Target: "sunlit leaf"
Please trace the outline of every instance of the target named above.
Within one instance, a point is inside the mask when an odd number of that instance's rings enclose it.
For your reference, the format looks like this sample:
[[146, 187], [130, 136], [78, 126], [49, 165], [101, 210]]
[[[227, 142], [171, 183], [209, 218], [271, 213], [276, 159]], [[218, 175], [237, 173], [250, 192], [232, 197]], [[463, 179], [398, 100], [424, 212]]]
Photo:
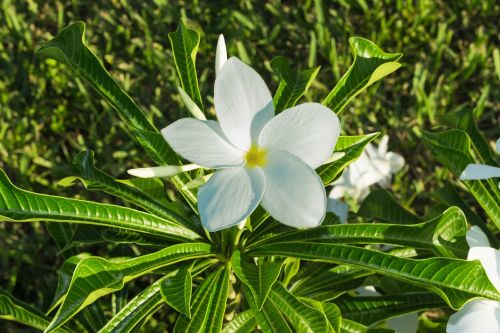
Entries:
[[249, 255], [258, 256], [266, 255], [289, 256], [300, 258], [306, 260], [311, 260], [350, 265], [370, 270], [426, 288], [440, 296], [454, 309], [459, 309], [468, 300], [475, 297], [482, 297], [500, 301], [500, 294], [489, 280], [479, 261], [467, 261], [459, 259], [441, 258], [416, 259], [402, 258], [372, 250], [347, 245], [316, 243], [296, 242], [294, 243], [277, 243], [270, 245], [264, 245], [249, 252]]
[[58, 327], [66, 322], [87, 305], [90, 304], [100, 297], [115, 291], [119, 290], [129, 281], [159, 268], [167, 266], [177, 262], [192, 259], [212, 256], [212, 248], [209, 244], [199, 243], [190, 243], [171, 246], [157, 252], [135, 258], [116, 261], [112, 261], [99, 257], [91, 257], [85, 258], [79, 262], [74, 272], [67, 292], [62, 304], [47, 331], [49, 331]]
[[193, 240], [201, 238], [198, 234], [180, 225], [175, 221], [171, 221], [146, 213], [129, 208], [114, 205], [97, 203], [29, 192], [18, 188], [13, 185], [2, 170], [0, 170], [0, 215], [9, 221], [18, 222], [48, 221], [89, 224], [127, 229], [164, 237], [175, 240]]
[[348, 70], [325, 99], [323, 103], [337, 113], [341, 112], [352, 98], [374, 83], [398, 69], [402, 65], [397, 62], [403, 55], [400, 53], [387, 53], [383, 51], [376, 45], [372, 42], [366, 39], [358, 37], [352, 37], [349, 40], [354, 56], [354, 62]]

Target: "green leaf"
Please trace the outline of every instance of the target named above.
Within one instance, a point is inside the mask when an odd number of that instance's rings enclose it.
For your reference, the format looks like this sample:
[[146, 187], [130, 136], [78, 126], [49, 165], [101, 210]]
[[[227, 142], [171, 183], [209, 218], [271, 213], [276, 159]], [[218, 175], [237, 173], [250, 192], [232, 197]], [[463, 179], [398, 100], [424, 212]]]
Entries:
[[279, 56], [272, 59], [270, 64], [272, 69], [280, 76], [280, 82], [273, 99], [276, 114], [284, 110], [294, 106], [297, 102], [305, 93], [309, 88], [319, 71], [320, 67], [313, 68], [298, 72], [292, 70], [286, 58], [282, 56]]
[[[88, 47], [85, 42], [85, 23], [78, 21], [61, 30], [56, 37], [45, 43], [37, 52], [38, 57], [51, 58], [63, 63], [69, 67], [89, 84], [118, 112], [124, 122], [155, 163], [159, 165], [180, 163], [178, 157], [166, 142], [156, 128], [152, 125], [129, 95], [123, 90], [107, 71], [100, 60]], [[183, 189], [184, 183], [188, 181], [183, 174], [170, 178], [176, 187], [181, 190], [182, 195], [192, 204], [196, 202], [196, 196], [193, 191]]]
[[364, 325], [348, 319], [343, 318], [341, 322], [341, 328], [340, 332], [343, 333], [398, 333], [393, 330], [389, 329], [375, 328], [371, 329]]
[[112, 261], [99, 257], [91, 257], [85, 258], [79, 262], [74, 272], [67, 292], [62, 304], [47, 331], [49, 331], [58, 327], [66, 322], [87, 305], [92, 303], [100, 297], [115, 291], [119, 290], [129, 281], [159, 268], [173, 264], [177, 262], [192, 259], [213, 256], [212, 248], [209, 244], [199, 243], [190, 243], [184, 244], [174, 245], [154, 253], [135, 258]]
[[310, 298], [301, 297], [300, 300], [311, 307], [319, 311], [324, 316], [327, 321], [328, 327], [328, 332], [332, 332], [335, 333], [340, 331], [340, 326], [341, 316], [340, 309], [335, 305], [329, 302], [329, 305], [333, 305], [329, 309], [329, 314], [330, 318], [328, 318], [326, 313], [325, 306], [327, 304]]
[[[0, 289], [0, 319], [15, 321], [23, 324], [43, 331], [49, 324], [49, 319], [36, 309], [32, 308], [31, 306], [16, 299], [6, 292]], [[60, 333], [69, 333], [65, 328], [59, 328], [53, 332]]]
[[[156, 281], [127, 303], [98, 333], [119, 332], [127, 332], [134, 331], [141, 322], [143, 322], [146, 317], [150, 316], [164, 305], [164, 298], [162, 297], [161, 288], [162, 283], [166, 280], [177, 274], [179, 270], [176, 270], [166, 273], [164, 277]], [[193, 268], [190, 264], [186, 267], [191, 267], [191, 275], [194, 276], [199, 274], [209, 267], [212, 266], [217, 259], [207, 259], [197, 263]]]
[[328, 164], [323, 165], [316, 170], [326, 186], [331, 183], [332, 183], [350, 163], [354, 162], [359, 157], [360, 157], [366, 145], [375, 139], [380, 133], [376, 132], [371, 134], [356, 136], [340, 136], [335, 147], [335, 152], [346, 153], [343, 157]]
[[322, 303], [322, 306], [326, 317], [334, 333], [335, 332], [340, 332], [341, 330], [341, 323], [342, 321], [341, 312], [337, 305], [336, 305], [332, 303]]
[[[436, 201], [441, 203], [447, 206], [458, 206], [464, 213], [467, 219], [468, 223], [479, 226], [488, 237], [491, 245], [499, 243], [495, 236], [491, 233], [483, 220], [479, 217], [477, 213], [472, 210], [469, 206], [461, 197], [457, 191], [457, 188], [450, 183], [446, 183], [443, 187], [436, 191], [431, 194]], [[496, 248], [499, 246], [491, 246]]]
[[180, 79], [182, 88], [196, 104], [203, 111], [203, 105], [198, 84], [198, 81], [195, 64], [200, 38], [198, 32], [187, 28], [182, 20], [180, 20], [177, 30], [168, 34], [172, 49], [176, 68]]
[[345, 265], [339, 265], [332, 268], [330, 264], [318, 263], [311, 263], [315, 268], [294, 284], [291, 289], [294, 294], [301, 297], [307, 297], [322, 301], [326, 301], [337, 297], [345, 292], [361, 286], [365, 280], [366, 276], [372, 275], [372, 271], [357, 268]]
[[292, 332], [287, 322], [280, 311], [268, 297], [263, 305], [261, 309], [259, 310], [256, 300], [249, 288], [243, 285], [246, 299], [249, 305], [255, 316], [256, 321], [263, 333], [290, 333]]
[[253, 256], [268, 256], [272, 255], [297, 257], [306, 260], [311, 260], [351, 265], [357, 267], [366, 269], [426, 288], [440, 296], [454, 309], [459, 309], [469, 299], [482, 297], [500, 301], [500, 294], [490, 282], [479, 261], [467, 261], [458, 259], [442, 258], [416, 259], [402, 258], [372, 250], [346, 245], [296, 242], [294, 243], [278, 243], [270, 245], [265, 245], [248, 253]]
[[354, 55], [354, 62], [348, 70], [325, 99], [323, 103], [337, 113], [340, 113], [351, 99], [358, 94], [377, 81], [397, 70], [402, 65], [397, 62], [403, 55], [400, 53], [388, 53], [384, 52], [376, 45], [372, 42], [366, 39], [358, 37], [348, 39]]
[[238, 278], [249, 287], [256, 301], [258, 310], [261, 309], [273, 285], [276, 281], [281, 271], [282, 263], [281, 261], [264, 261], [266, 262], [259, 261], [257, 264], [250, 262], [250, 258], [244, 257], [240, 251], [235, 251], [231, 257], [231, 261], [233, 269]]
[[391, 244], [432, 250], [439, 255], [465, 258], [467, 254], [467, 245], [465, 239], [467, 228], [467, 221], [461, 210], [457, 207], [451, 207], [439, 216], [427, 222], [411, 225], [387, 224], [343, 224], [320, 226], [316, 228], [300, 230], [286, 231], [275, 230], [275, 235], [248, 245], [247, 248], [259, 248], [264, 244], [287, 243], [311, 241], [309, 242], [364, 244]]
[[[470, 148], [470, 139], [466, 132], [459, 130], [450, 130], [437, 133], [433, 133], [422, 131], [422, 138], [427, 148], [431, 150], [436, 159], [448, 169], [458, 178], [467, 165], [475, 162], [471, 155]], [[500, 227], [500, 195], [498, 191], [497, 185], [484, 180], [471, 180], [469, 181], [463, 181], [468, 189], [499, 229]]]
[[160, 286], [162, 279], [155, 282], [142, 291], [125, 305], [112, 319], [107, 322], [105, 326], [100, 329], [98, 333], [121, 333], [133, 331], [136, 326], [143, 321], [143, 319], [155, 313], [164, 303], [160, 291]]
[[191, 306], [192, 280], [191, 269], [192, 271], [192, 265], [184, 265], [172, 275], [165, 279], [163, 279], [160, 285], [161, 295], [166, 303], [179, 312], [184, 314], [189, 318], [191, 318], [190, 308]]
[[350, 319], [368, 326], [383, 320], [409, 313], [439, 307], [445, 307], [446, 305], [438, 296], [428, 293], [415, 293], [417, 292], [397, 295], [365, 296], [360, 296], [354, 297], [350, 296], [346, 296], [336, 302], [342, 313], [343, 317]]
[[[100, 190], [132, 203], [158, 216], [178, 224], [187, 228], [194, 229], [194, 223], [173, 211], [154, 198], [137, 189], [117, 181], [111, 176], [99, 169], [95, 167], [94, 156], [94, 151], [82, 151], [74, 157], [73, 164], [74, 168], [78, 171], [80, 177], [71, 177], [65, 178], [66, 182], [80, 179], [88, 190]], [[165, 197], [164, 193], [159, 197]]]
[[370, 192], [370, 194], [365, 198], [361, 204], [357, 214], [365, 217], [393, 223], [412, 224], [421, 222], [421, 219], [400, 205], [397, 201], [387, 190], [381, 189], [377, 189]]
[[483, 162], [489, 165], [497, 165], [497, 162], [491, 149], [488, 142], [479, 130], [474, 119], [473, 111], [469, 109], [463, 109], [457, 112], [444, 114], [441, 118], [446, 124], [455, 128], [460, 129], [467, 133], [471, 140], [472, 147], [475, 152], [480, 158], [480, 162]]
[[209, 275], [196, 290], [192, 304], [191, 311], [191, 319], [183, 314], [178, 318], [174, 329], [174, 333], [193, 332], [206, 332], [208, 333], [221, 331], [222, 327], [223, 319], [226, 308], [226, 304], [229, 288], [229, 281], [230, 271], [225, 267], [221, 267]]
[[151, 141], [152, 136], [143, 135], [143, 133], [157, 134], [161, 137], [154, 126], [150, 123], [136, 104], [131, 97], [126, 94], [106, 70], [102, 63], [92, 51], [88, 47], [85, 42], [85, 24], [82, 22], [75, 22], [60, 31], [56, 37], [46, 43], [37, 51], [37, 55], [44, 58], [52, 58], [68, 66], [93, 87], [120, 115], [125, 123], [129, 126], [133, 133], [141, 139], [141, 143], [147, 145], [148, 151], [162, 153], [167, 152], [174, 154], [163, 139]]
[[58, 282], [55, 294], [53, 300], [52, 304], [47, 312], [48, 313], [52, 312], [55, 308], [61, 304], [68, 289], [70, 285], [73, 274], [78, 264], [84, 259], [90, 257], [90, 254], [86, 253], [82, 253], [77, 255], [76, 255], [69, 258], [65, 261], [59, 270], [58, 275]]
[[269, 298], [274, 305], [287, 317], [298, 332], [327, 332], [328, 328], [328, 324], [324, 315], [319, 311], [303, 303], [278, 282], [274, 284], [274, 285], [269, 295]]
[[108, 204], [104, 204], [41, 194], [25, 191], [14, 186], [9, 180], [3, 170], [0, 169], [0, 216], [5, 218], [9, 221], [18, 222], [49, 221], [89, 224], [119, 228], [146, 233], [178, 241], [193, 240], [201, 238], [198, 234], [180, 225], [175, 221], [170, 221], [151, 214], [128, 208]]
[[240, 313], [236, 316], [228, 323], [223, 327], [222, 333], [246, 333], [253, 332], [255, 327], [257, 326], [257, 321], [254, 312], [251, 310], [247, 310]]

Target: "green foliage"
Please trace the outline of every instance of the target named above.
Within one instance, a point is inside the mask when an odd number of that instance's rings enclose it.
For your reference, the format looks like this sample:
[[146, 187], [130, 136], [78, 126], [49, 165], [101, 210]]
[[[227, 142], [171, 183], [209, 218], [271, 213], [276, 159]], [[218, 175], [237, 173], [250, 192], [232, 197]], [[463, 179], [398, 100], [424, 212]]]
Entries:
[[[429, 197], [412, 195], [425, 185], [438, 188], [445, 180], [456, 179], [468, 161], [497, 162], [471, 115], [490, 117], [489, 93], [493, 75], [487, 60], [492, 48], [487, 39], [496, 26], [488, 24], [492, 3], [486, 2], [472, 12], [469, 3], [405, 5], [398, 3], [392, 8], [376, 1], [370, 10], [362, 1], [327, 9], [321, 1], [306, 2], [300, 9], [268, 1], [260, 7], [246, 1], [238, 4], [186, 4], [182, 10], [175, 4], [155, 0], [154, 5], [113, 1], [100, 7], [82, 4], [43, 6], [28, 0], [18, 7], [7, 0], [2, 3], [0, 37], [6, 42], [0, 49], [0, 65], [12, 63], [16, 66], [0, 66], [0, 95], [0, 164], [16, 183], [54, 193], [56, 180], [71, 174], [62, 184], [71, 185], [78, 178], [91, 193], [87, 201], [25, 191], [13, 186], [3, 171], [0, 175], [0, 215], [10, 222], [31, 222], [39, 233], [38, 221], [46, 222], [50, 234], [69, 259], [55, 264], [60, 267], [59, 282], [50, 311], [60, 307], [56, 316], [50, 319], [6, 294], [0, 295], [0, 317], [45, 330], [51, 319], [54, 330], [118, 332], [139, 330], [166, 331], [247, 332], [258, 326], [265, 332], [371, 332], [366, 325], [407, 311], [449, 306], [456, 310], [471, 298], [482, 297], [499, 300], [500, 295], [495, 291], [478, 262], [464, 262], [467, 248], [464, 241], [466, 222], [492, 227], [463, 202], [441, 192], [439, 213], [423, 218], [412, 212], [429, 212]], [[398, 149], [404, 148], [413, 157], [410, 177], [396, 181], [400, 202], [384, 192], [368, 197], [357, 214], [385, 223], [337, 225], [326, 224], [314, 230], [298, 231], [278, 225], [262, 211], [254, 213], [248, 225], [255, 227], [207, 234], [200, 227], [196, 217], [196, 192], [182, 186], [199, 174], [185, 174], [172, 178], [172, 183], [116, 180], [130, 165], [180, 163], [157, 130], [182, 113], [176, 89], [177, 81], [200, 108], [211, 100], [213, 72], [195, 68], [196, 52], [200, 51], [197, 68], [212, 68], [213, 50], [209, 45], [218, 32], [224, 32], [232, 52], [271, 78], [269, 66], [277, 73], [275, 101], [278, 110], [292, 106], [300, 100], [322, 100], [342, 116], [346, 135], [341, 136], [334, 151], [345, 154], [318, 170], [325, 184], [333, 182], [389, 124]], [[382, 296], [368, 300], [343, 295], [371, 279], [409, 282], [434, 294], [421, 292], [422, 302], [409, 301], [413, 294]], [[491, 181], [464, 183], [496, 225], [498, 190]], [[419, 141], [415, 126], [437, 125], [437, 118], [456, 128], [453, 138], [430, 133], [421, 134], [428, 152]], [[380, 50], [399, 49], [407, 53], [407, 69], [359, 95], [362, 91], [399, 67], [400, 53], [386, 53]], [[41, 35], [48, 40], [38, 54], [65, 64], [70, 71], [51, 60], [40, 60], [36, 72], [30, 62]], [[6, 224], [6, 230], [0, 229], [0, 242], [23, 232], [22, 224]], [[84, 40], [85, 26], [80, 22], [61, 28], [79, 17], [95, 17], [88, 43]], [[461, 104], [476, 107], [474, 111], [441, 118], [436, 116]], [[400, 247], [386, 253], [363, 247], [367, 244], [394, 244]], [[49, 288], [41, 289], [26, 298], [48, 309], [40, 300]], [[452, 171], [434, 173], [431, 155]], [[350, 38], [354, 59], [348, 55], [347, 38], [354, 34], [369, 36], [375, 43], [362, 38]], [[91, 86], [122, 118], [117, 118], [86, 86]], [[281, 272], [280, 255], [299, 258]], [[454, 25], [460, 27], [466, 47], [452, 37]], [[437, 23], [436, 16], [449, 12], [456, 13], [445, 23]], [[23, 285], [14, 268], [8, 286]], [[66, 187], [64, 193], [81, 197], [82, 188]], [[47, 25], [62, 31], [54, 38], [45, 33]], [[461, 24], [462, 20], [477, 22], [475, 31]], [[75, 155], [76, 176], [70, 171], [69, 160]], [[269, 61], [274, 54], [286, 51], [287, 57]], [[169, 34], [171, 51], [165, 36], [179, 22], [177, 31]], [[90, 149], [95, 150], [100, 164], [97, 169]], [[34, 73], [39, 77], [36, 89], [31, 86]], [[388, 91], [397, 91], [398, 97], [388, 98]], [[207, 116], [213, 115], [213, 108], [205, 109]], [[46, 260], [53, 266], [54, 253]], [[1, 258], [12, 260], [5, 250]], [[10, 152], [24, 151], [20, 158]], [[138, 151], [142, 146], [150, 159]]]
[[323, 102], [335, 112], [340, 113], [348, 102], [354, 97], [369, 86], [398, 69], [402, 65], [397, 62], [403, 55], [399, 53], [392, 54], [384, 52], [376, 45], [372, 42], [363, 38], [354, 37], [349, 39], [350, 44], [354, 55], [354, 62], [346, 73], [339, 81]]

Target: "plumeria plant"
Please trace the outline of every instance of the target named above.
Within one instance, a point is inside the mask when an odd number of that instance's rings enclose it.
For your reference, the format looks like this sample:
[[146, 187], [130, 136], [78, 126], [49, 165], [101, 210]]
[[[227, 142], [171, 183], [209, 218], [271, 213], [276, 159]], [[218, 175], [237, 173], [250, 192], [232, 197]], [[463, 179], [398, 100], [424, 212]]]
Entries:
[[[165, 322], [172, 332], [391, 332], [387, 319], [439, 307], [453, 313], [448, 330], [453, 333], [468, 317], [462, 313], [486, 307], [498, 315], [498, 276], [482, 258], [489, 251], [466, 239], [469, 224], [479, 225], [492, 248], [497, 243], [486, 223], [458, 199], [451, 187], [435, 195], [440, 205], [428, 218], [415, 215], [382, 189], [370, 193], [361, 204], [355, 220], [340, 224], [339, 211], [328, 212], [326, 188], [341, 181], [345, 169], [360, 157], [378, 170], [377, 180], [365, 186], [387, 181], [405, 163], [399, 155], [387, 151], [387, 139], [383, 139], [378, 149], [370, 144], [380, 133], [351, 136], [341, 135], [342, 111], [354, 96], [399, 68], [401, 53], [386, 53], [369, 40], [357, 37], [349, 39], [354, 57], [352, 65], [321, 103], [300, 101], [313, 82], [320, 68], [294, 71], [283, 56], [273, 59], [270, 64], [280, 80], [276, 91], [272, 92], [260, 74], [236, 57], [228, 57], [222, 35], [217, 46], [213, 99], [215, 117], [206, 111], [204, 94], [200, 92], [195, 61], [201, 37], [182, 22], [169, 37], [180, 83], [179, 93], [192, 117], [177, 120], [159, 131], [111, 76], [84, 41], [85, 25], [76, 21], [39, 49], [38, 56], [59, 61], [94, 88], [114, 109], [148, 156], [143, 168], [128, 170], [131, 178], [117, 180], [98, 168], [92, 151], [83, 151], [74, 157], [76, 175], [60, 181], [64, 187], [81, 182], [87, 189], [105, 192], [124, 201], [123, 206], [28, 192], [13, 185], [3, 170], [0, 174], [0, 214], [6, 221], [19, 223], [43, 221], [65, 260], [59, 270], [59, 282], [54, 294], [52, 305], [42, 312], [0, 290], [0, 318], [17, 321], [47, 332], [136, 332], [152, 317]], [[458, 175], [478, 156], [486, 153], [488, 165], [497, 164], [484, 138], [472, 153], [466, 130], [458, 129], [443, 133], [421, 132], [425, 144]], [[499, 188], [487, 179], [464, 182], [496, 226], [500, 226]], [[133, 247], [135, 255], [103, 257], [81, 251], [81, 244], [105, 242]], [[369, 286], [374, 292], [369, 295], [358, 292]], [[174, 194], [166, 196], [166, 186], [176, 189]]]

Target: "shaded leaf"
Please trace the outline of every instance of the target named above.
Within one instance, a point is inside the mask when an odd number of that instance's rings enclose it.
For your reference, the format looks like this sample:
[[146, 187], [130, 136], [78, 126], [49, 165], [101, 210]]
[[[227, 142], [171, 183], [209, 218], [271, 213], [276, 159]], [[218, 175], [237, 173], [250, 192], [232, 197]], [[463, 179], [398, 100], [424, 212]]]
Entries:
[[174, 245], [154, 253], [131, 259], [123, 259], [115, 262], [99, 257], [91, 257], [85, 258], [79, 262], [74, 272], [67, 292], [62, 304], [47, 330], [50, 331], [60, 326], [70, 319], [83, 308], [100, 297], [115, 291], [119, 290], [129, 281], [159, 268], [167, 266], [180, 261], [211, 256], [212, 256], [212, 248], [209, 244], [199, 243], [190, 243], [184, 244]]
[[161, 295], [166, 303], [179, 312], [183, 313], [189, 318], [191, 318], [190, 308], [191, 306], [192, 280], [191, 272], [192, 268], [192, 265], [184, 265], [170, 276], [162, 280], [160, 287]]
[[183, 314], [178, 318], [173, 332], [205, 332], [209, 333], [214, 332], [219, 332], [222, 328], [223, 319], [226, 308], [226, 303], [229, 287], [229, 271], [225, 267], [221, 267], [209, 275], [196, 290], [192, 304], [191, 311], [191, 319]]
[[[49, 324], [49, 319], [43, 314], [29, 305], [18, 300], [0, 288], [0, 319], [15, 321], [23, 324], [43, 331]], [[59, 328], [53, 332], [60, 333], [67, 333], [70, 332], [63, 328]]]
[[408, 224], [421, 222], [421, 219], [400, 205], [397, 201], [387, 190], [381, 189], [377, 189], [370, 192], [370, 194], [365, 198], [361, 204], [357, 214], [369, 218], [377, 219], [386, 222]]
[[280, 82], [273, 99], [276, 114], [284, 110], [294, 106], [297, 102], [305, 93], [309, 88], [319, 71], [320, 67], [318, 67], [297, 72], [291, 69], [287, 59], [281, 55], [272, 59], [270, 64], [273, 71], [279, 74], [280, 78]]
[[247, 285], [251, 291], [257, 304], [257, 307], [260, 311], [273, 285], [276, 281], [281, 271], [282, 263], [281, 261], [267, 261], [263, 262], [259, 261], [257, 264], [250, 262], [250, 258], [244, 257], [240, 251], [235, 251], [232, 256], [231, 259], [232, 266], [235, 273], [241, 281]]
[[369, 296], [359, 296], [355, 297], [349, 296], [345, 296], [336, 302], [341, 311], [343, 316], [350, 319], [368, 326], [383, 320], [405, 314], [437, 307], [444, 307], [447, 305], [438, 296], [428, 293], [405, 293], [407, 294], [393, 295]]
[[276, 307], [287, 317], [298, 332], [327, 332], [328, 326], [325, 316], [319, 311], [305, 304], [293, 295], [279, 283], [275, 283], [269, 295], [269, 298]]

